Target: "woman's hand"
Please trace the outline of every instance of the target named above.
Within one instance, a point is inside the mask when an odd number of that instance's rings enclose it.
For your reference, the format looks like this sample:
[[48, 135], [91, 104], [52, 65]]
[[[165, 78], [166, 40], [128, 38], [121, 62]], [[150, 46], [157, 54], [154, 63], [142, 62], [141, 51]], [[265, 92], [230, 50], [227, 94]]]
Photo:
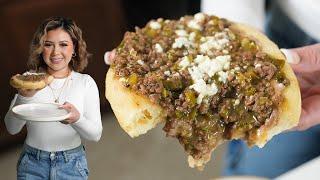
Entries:
[[79, 112], [75, 107], [75, 106], [70, 103], [66, 102], [64, 104], [59, 107], [65, 109], [69, 112], [69, 117], [66, 119], [62, 121], [60, 121], [61, 123], [66, 124], [70, 124], [74, 123], [78, 121], [80, 117], [80, 113]]
[[297, 127], [292, 130], [305, 130], [313, 126], [320, 124], [320, 44], [316, 44], [309, 46], [304, 46], [304, 47], [287, 50], [283, 50], [283, 51], [292, 67], [296, 75], [299, 82], [301, 92], [302, 100], [302, 111], [299, 123]]
[[115, 56], [115, 50], [111, 50], [113, 51], [107, 51], [104, 55], [104, 60], [107, 65], [110, 65], [112, 62]]
[[20, 94], [21, 96], [28, 97], [33, 97], [40, 89], [35, 90], [31, 89], [17, 89], [19, 95]]

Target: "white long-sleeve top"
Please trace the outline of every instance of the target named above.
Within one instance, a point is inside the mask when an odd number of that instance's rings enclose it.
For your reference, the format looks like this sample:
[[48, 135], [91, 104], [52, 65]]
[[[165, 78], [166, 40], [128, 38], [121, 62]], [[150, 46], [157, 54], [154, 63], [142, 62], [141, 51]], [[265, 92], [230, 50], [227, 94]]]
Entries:
[[[81, 143], [81, 138], [88, 140], [98, 141], [100, 139], [102, 132], [102, 127], [100, 109], [99, 94], [97, 86], [92, 77], [86, 74], [83, 74], [72, 71], [68, 81], [67, 78], [61, 79], [54, 79], [50, 86], [53, 88], [47, 87], [37, 92], [33, 97], [26, 97], [16, 94], [11, 103], [10, 108], [5, 117], [5, 124], [10, 134], [16, 134], [21, 131], [24, 125], [26, 125], [28, 133], [25, 142], [28, 145], [39, 149], [52, 152], [53, 151], [62, 151], [72, 149], [79, 146]], [[55, 98], [59, 96], [59, 103], [62, 104], [68, 102], [74, 105], [80, 114], [80, 119], [75, 123], [66, 125], [59, 122], [40, 122], [26, 121], [16, 118], [13, 114], [11, 110], [15, 105], [30, 103], [45, 103], [54, 102]]]
[[[203, 0], [201, 2], [201, 11], [208, 14], [212, 14], [229, 19], [235, 21], [244, 23], [252, 25], [261, 30], [263, 29], [265, 14], [264, 8], [265, 0]], [[320, 27], [320, 21], [318, 20], [320, 16], [320, 0], [279, 0], [280, 7], [291, 20], [295, 23], [305, 32], [312, 37], [319, 41], [320, 41], [320, 35], [319, 31]]]

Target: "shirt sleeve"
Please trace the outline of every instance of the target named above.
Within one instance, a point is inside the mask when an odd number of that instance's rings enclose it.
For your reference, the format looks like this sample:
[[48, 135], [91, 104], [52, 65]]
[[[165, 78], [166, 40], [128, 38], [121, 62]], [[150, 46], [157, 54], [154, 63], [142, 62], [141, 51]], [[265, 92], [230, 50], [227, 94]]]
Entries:
[[9, 133], [13, 135], [19, 133], [23, 127], [26, 123], [26, 121], [19, 119], [13, 115], [12, 108], [17, 105], [30, 103], [31, 102], [33, 101], [34, 97], [25, 97], [18, 94], [16, 94], [13, 99], [4, 120], [5, 122], [6, 127]]
[[80, 136], [83, 138], [88, 140], [97, 141], [101, 138], [102, 130], [101, 116], [100, 111], [100, 107], [99, 92], [96, 84], [94, 80], [89, 76], [88, 80], [86, 84], [86, 90], [84, 100], [84, 110], [82, 115], [80, 115], [80, 119], [76, 122], [70, 125], [80, 134]]
[[208, 0], [202, 0], [201, 3], [201, 11], [204, 13], [214, 15], [228, 19], [237, 22], [248, 24], [257, 28], [260, 30], [263, 30], [265, 18], [265, 1], [263, 0]]

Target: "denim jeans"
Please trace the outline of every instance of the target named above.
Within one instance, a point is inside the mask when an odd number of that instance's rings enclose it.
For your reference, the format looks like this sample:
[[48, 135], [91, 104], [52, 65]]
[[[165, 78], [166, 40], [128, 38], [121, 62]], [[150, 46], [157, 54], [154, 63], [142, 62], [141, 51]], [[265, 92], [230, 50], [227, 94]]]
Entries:
[[88, 170], [85, 152], [82, 145], [74, 149], [69, 150], [65, 151], [51, 152], [43, 151], [24, 144], [24, 147], [17, 164], [17, 179], [20, 180], [79, 180], [83, 180], [88, 178]]
[[[223, 174], [226, 175], [248, 175], [261, 176], [269, 178], [274, 178], [320, 155], [320, 126], [316, 126], [304, 132], [295, 132], [283, 133], [276, 136], [261, 149], [256, 147], [250, 148], [242, 141], [235, 140], [230, 142], [228, 146], [228, 150], [226, 154], [225, 168]], [[279, 7], [276, 0], [270, 2], [270, 8], [267, 15], [266, 32], [267, 36], [281, 48], [292, 48], [316, 43], [316, 41], [305, 33], [284, 14]]]

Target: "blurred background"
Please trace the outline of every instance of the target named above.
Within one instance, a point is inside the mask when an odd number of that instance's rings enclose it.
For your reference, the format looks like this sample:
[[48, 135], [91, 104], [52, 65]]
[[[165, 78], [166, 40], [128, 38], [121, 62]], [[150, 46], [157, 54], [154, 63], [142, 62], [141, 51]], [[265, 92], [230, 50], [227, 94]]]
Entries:
[[208, 179], [218, 177], [221, 167], [221, 160], [223, 153], [223, 146], [215, 151], [212, 159], [203, 172], [189, 168], [187, 164], [186, 155], [176, 139], [166, 138], [161, 126], [153, 130], [147, 135], [132, 140], [129, 136], [122, 131], [116, 120], [104, 95], [105, 89], [104, 85], [105, 75], [108, 69], [103, 60], [104, 53], [117, 47], [126, 31], [133, 31], [135, 26], [142, 27], [151, 19], [161, 18], [177, 19], [181, 16], [188, 14], [194, 14], [200, 11], [200, 0], [163, 0], [159, 1], [141, 0], [96, 0], [92, 1], [86, 0], [26, 0], [22, 1], [14, 0], [0, 0], [0, 11], [1, 31], [0, 36], [1, 72], [0, 84], [1, 90], [0, 118], [0, 159], [1, 179], [16, 179], [16, 164], [26, 133], [25, 129], [17, 135], [13, 136], [7, 133], [3, 120], [15, 92], [9, 85], [9, 80], [12, 75], [26, 71], [26, 63], [28, 58], [29, 44], [38, 25], [45, 19], [52, 16], [62, 16], [69, 17], [75, 20], [82, 30], [88, 46], [88, 51], [93, 54], [85, 73], [89, 74], [95, 79], [100, 91], [101, 111], [104, 130], [102, 138], [99, 143], [86, 142], [90, 172], [90, 179]]

